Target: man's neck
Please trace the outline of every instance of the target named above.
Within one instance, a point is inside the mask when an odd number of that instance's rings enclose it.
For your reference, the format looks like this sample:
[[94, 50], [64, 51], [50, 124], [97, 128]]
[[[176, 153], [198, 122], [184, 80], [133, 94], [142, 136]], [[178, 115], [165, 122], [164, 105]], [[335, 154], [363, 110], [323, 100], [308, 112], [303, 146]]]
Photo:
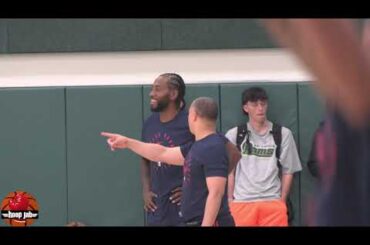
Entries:
[[195, 131], [195, 140], [197, 141], [207, 137], [208, 136], [212, 134], [215, 134], [216, 133], [216, 129], [212, 127], [213, 128], [206, 128], [198, 129], [196, 133]]
[[208, 130], [201, 130], [201, 131], [196, 133], [195, 136], [195, 141], [197, 141], [203, 139], [212, 134], [216, 133], [216, 131], [211, 129], [206, 129]]
[[164, 123], [168, 122], [174, 119], [177, 114], [179, 110], [174, 106], [169, 105], [165, 110], [159, 113], [160, 120], [163, 124]]
[[268, 125], [267, 120], [260, 121], [256, 121], [250, 120], [249, 122], [251, 126], [254, 130], [255, 131], [259, 134], [265, 134], [268, 129]]

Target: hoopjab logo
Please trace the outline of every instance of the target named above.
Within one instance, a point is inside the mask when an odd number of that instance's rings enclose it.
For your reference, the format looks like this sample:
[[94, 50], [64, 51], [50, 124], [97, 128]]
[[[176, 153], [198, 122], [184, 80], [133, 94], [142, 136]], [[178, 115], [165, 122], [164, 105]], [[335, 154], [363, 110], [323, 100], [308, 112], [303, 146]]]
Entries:
[[37, 202], [35, 198], [29, 193], [22, 191], [16, 191], [8, 194], [3, 200], [1, 204], [1, 218], [8, 224], [12, 226], [28, 226], [32, 224], [39, 216], [39, 207]]

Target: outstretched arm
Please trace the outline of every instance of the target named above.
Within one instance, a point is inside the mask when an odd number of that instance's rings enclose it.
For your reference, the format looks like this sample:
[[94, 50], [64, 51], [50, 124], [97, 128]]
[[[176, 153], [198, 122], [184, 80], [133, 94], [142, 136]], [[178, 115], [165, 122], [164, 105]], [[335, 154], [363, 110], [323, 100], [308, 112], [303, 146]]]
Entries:
[[102, 132], [101, 135], [108, 138], [107, 142], [113, 152], [116, 149], [122, 149], [127, 148], [131, 150], [137, 154], [145, 158], [155, 162], [163, 162], [174, 165], [183, 165], [184, 161], [184, 158], [181, 152], [180, 147], [165, 147], [158, 144], [146, 143], [118, 134], [110, 133], [106, 132]]

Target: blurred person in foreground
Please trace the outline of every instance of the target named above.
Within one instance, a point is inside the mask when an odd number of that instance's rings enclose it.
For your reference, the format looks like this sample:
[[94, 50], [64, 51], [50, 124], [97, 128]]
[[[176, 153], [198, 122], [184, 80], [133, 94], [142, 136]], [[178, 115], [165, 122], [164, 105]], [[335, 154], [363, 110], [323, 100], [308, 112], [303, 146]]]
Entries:
[[328, 107], [323, 131], [317, 138], [317, 157], [321, 180], [320, 190], [316, 201], [307, 217], [314, 217], [307, 221], [309, 225], [330, 226], [364, 226], [370, 225], [370, 212], [368, 206], [370, 202], [370, 98], [370, 67], [369, 63], [370, 53], [370, 22], [365, 22], [362, 39], [358, 33], [353, 20], [341, 19], [269, 19], [262, 21], [267, 28], [282, 45], [291, 49], [298, 57], [314, 76], [314, 84], [320, 93], [326, 100]]

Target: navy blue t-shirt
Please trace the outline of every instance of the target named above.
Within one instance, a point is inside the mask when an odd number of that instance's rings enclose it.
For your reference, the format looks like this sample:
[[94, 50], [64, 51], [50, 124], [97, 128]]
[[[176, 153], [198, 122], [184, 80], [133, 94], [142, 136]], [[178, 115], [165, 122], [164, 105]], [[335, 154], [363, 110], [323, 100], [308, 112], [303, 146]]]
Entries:
[[[203, 219], [208, 191], [206, 180], [207, 177], [219, 176], [227, 178], [228, 174], [228, 157], [225, 145], [227, 140], [222, 134], [212, 134], [198, 141], [181, 146], [180, 148], [185, 160], [183, 168], [184, 172], [183, 191], [181, 210], [185, 222], [200, 221]], [[217, 220], [224, 217], [231, 217], [228, 205], [227, 196], [227, 189], [225, 186], [225, 193], [223, 197], [218, 215]]]
[[370, 225], [370, 210], [369, 206], [370, 200], [370, 120], [368, 126], [361, 129], [353, 129], [339, 114], [335, 113], [327, 118], [325, 123], [323, 132], [316, 137], [317, 145], [316, 151], [320, 173], [322, 181], [318, 195], [318, 199], [315, 225], [326, 226], [357, 226]]
[[[150, 212], [150, 225], [177, 225], [176, 217], [171, 217], [171, 212], [174, 213], [174, 206], [169, 199], [171, 195], [171, 191], [177, 187], [181, 187], [183, 178], [182, 166], [176, 166], [163, 163], [150, 163], [151, 183], [151, 191], [158, 195], [158, 197], [153, 199], [158, 208], [154, 213]], [[160, 122], [159, 113], [154, 113], [145, 121], [142, 132], [142, 141], [150, 143], [157, 143], [169, 147], [173, 147], [185, 144], [194, 140], [194, 136], [190, 133], [188, 123], [188, 114], [186, 110], [180, 110], [173, 120], [164, 123]]]

